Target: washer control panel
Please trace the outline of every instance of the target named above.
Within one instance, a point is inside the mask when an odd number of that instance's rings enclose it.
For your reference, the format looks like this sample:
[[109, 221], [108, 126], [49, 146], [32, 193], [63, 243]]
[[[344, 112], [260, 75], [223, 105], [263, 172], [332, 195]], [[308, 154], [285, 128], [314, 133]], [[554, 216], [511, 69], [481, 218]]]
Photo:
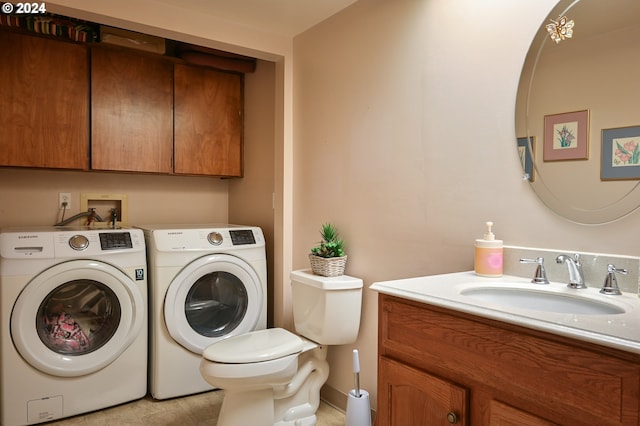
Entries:
[[143, 232], [139, 229], [91, 229], [76, 227], [48, 227], [44, 228], [25, 229], [21, 228], [3, 230], [0, 234], [0, 258], [46, 258], [83, 257], [111, 253], [127, 252], [125, 253], [144, 252], [146, 247]]
[[[100, 232], [98, 235], [101, 249], [106, 250], [129, 249], [133, 248], [130, 232], [118, 232], [108, 233]], [[89, 239], [84, 235], [79, 234], [71, 237], [68, 242], [69, 246], [76, 251], [82, 251], [88, 248], [90, 243]]]

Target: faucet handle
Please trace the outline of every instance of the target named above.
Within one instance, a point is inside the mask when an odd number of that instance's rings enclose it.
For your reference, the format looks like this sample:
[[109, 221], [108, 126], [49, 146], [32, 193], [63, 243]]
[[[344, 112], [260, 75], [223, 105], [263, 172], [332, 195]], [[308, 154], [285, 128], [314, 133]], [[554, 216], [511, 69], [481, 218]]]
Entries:
[[538, 264], [535, 273], [534, 278], [530, 281], [535, 284], [549, 284], [549, 281], [547, 277], [546, 272], [544, 265], [544, 258], [540, 257], [535, 259], [521, 258], [519, 263], [534, 263]]
[[607, 266], [607, 275], [604, 282], [603, 286], [600, 291], [600, 293], [608, 295], [620, 295], [622, 294], [618, 287], [616, 278], [615, 274], [618, 273], [625, 275], [629, 272], [625, 269], [620, 269], [616, 268], [612, 263]]

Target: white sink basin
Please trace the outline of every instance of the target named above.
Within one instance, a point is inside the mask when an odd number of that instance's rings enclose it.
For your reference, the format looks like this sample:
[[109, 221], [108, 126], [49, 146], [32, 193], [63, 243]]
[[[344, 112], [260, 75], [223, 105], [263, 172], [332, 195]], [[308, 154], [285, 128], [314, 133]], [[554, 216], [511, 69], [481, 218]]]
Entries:
[[582, 297], [578, 294], [574, 296], [539, 290], [518, 288], [480, 287], [466, 288], [459, 293], [462, 295], [482, 302], [508, 307], [566, 314], [589, 315], [614, 315], [626, 313], [622, 307], [604, 301], [600, 301]]

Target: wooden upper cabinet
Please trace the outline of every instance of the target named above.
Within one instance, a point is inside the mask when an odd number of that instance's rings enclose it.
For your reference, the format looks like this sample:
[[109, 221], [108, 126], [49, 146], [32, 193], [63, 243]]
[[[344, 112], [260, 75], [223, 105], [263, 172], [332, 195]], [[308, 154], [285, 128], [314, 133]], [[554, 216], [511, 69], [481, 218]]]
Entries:
[[116, 48], [94, 47], [38, 36], [32, 36], [0, 29], [0, 156], [0, 166], [11, 166], [194, 175], [232, 177], [243, 177], [243, 75], [179, 63], [164, 57]]
[[198, 67], [176, 64], [174, 70], [175, 121], [174, 137], [175, 173], [182, 174], [241, 177], [243, 173], [242, 150], [243, 104], [242, 75]]
[[89, 68], [88, 53], [85, 46], [0, 30], [0, 128], [2, 132], [0, 139], [0, 165], [11, 166], [74, 169], [87, 169], [89, 164]]
[[91, 168], [98, 170], [168, 173], [173, 171], [172, 157], [173, 151], [173, 106], [172, 63], [155, 57], [116, 50], [95, 47], [92, 51], [91, 101], [92, 113], [92, 136], [91, 143], [92, 149]]

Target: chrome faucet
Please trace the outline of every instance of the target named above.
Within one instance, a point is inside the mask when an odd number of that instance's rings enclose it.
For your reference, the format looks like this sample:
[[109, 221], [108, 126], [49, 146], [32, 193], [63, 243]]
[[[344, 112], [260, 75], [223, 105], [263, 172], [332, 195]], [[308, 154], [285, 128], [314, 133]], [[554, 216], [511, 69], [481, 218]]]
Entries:
[[564, 262], [567, 266], [569, 275], [569, 280], [568, 287], [576, 289], [582, 289], [587, 288], [584, 279], [582, 268], [580, 261], [580, 255], [576, 254], [572, 257], [566, 254], [561, 254], [556, 257], [556, 262], [560, 264]]

